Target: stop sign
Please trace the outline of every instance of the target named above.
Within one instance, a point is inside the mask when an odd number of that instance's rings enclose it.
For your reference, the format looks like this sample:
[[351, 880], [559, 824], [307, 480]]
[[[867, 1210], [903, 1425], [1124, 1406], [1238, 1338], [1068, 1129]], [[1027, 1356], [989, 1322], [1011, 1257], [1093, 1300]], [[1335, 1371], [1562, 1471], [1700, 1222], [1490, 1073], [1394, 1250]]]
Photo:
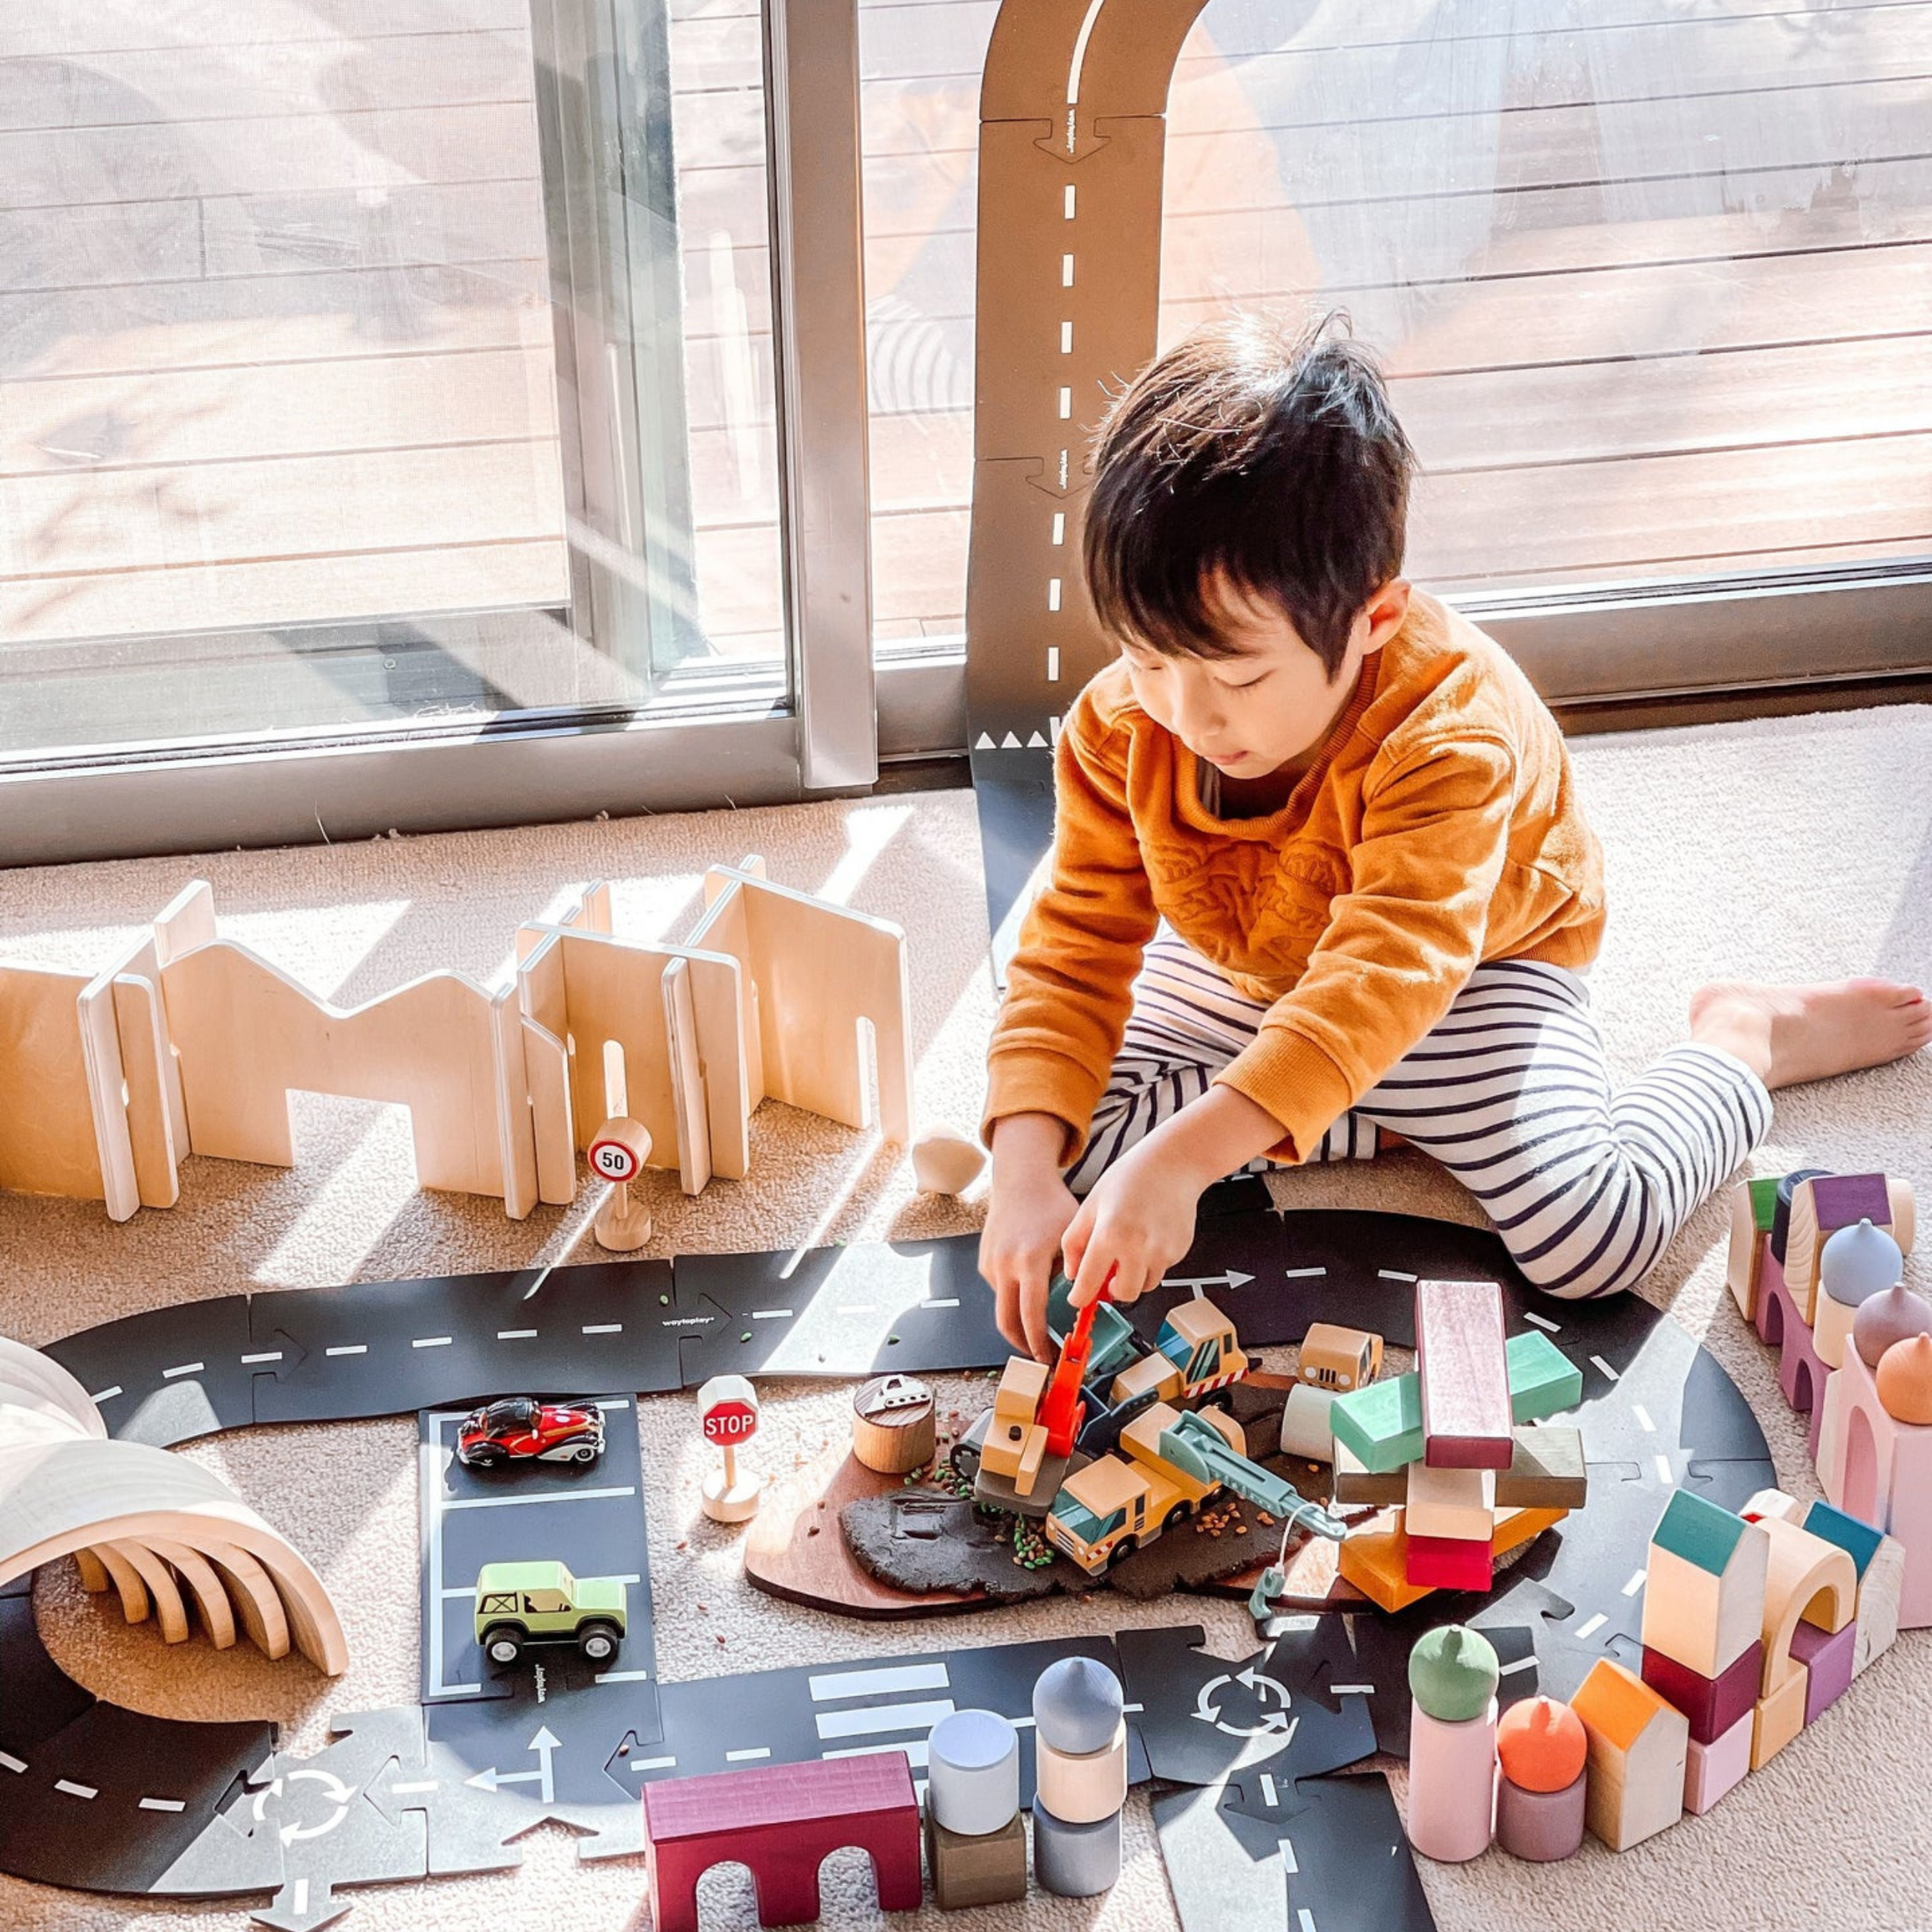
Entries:
[[704, 1439], [714, 1445], [732, 1446], [746, 1442], [756, 1431], [759, 1409], [755, 1393], [747, 1379], [739, 1375], [712, 1377], [698, 1392], [702, 1431]]

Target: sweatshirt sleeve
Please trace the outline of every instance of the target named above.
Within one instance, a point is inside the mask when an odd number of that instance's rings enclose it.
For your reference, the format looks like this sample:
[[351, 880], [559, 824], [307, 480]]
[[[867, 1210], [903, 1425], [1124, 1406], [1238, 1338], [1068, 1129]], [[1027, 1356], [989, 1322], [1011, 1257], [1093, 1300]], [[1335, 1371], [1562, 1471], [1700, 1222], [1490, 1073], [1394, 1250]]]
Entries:
[[1216, 1078], [1272, 1114], [1284, 1128], [1285, 1142], [1271, 1150], [1277, 1159], [1304, 1160], [1331, 1124], [1366, 1093], [1439, 1022], [1482, 955], [1488, 912], [1505, 861], [1517, 775], [1517, 759], [1501, 739], [1460, 737], [1409, 751], [1366, 791], [1348, 892], [1332, 900], [1328, 925], [1298, 983], [1267, 1011], [1256, 1038]]
[[1069, 1130], [1063, 1164], [1078, 1160], [1125, 1028], [1134, 978], [1158, 921], [1127, 799], [1126, 733], [1100, 718], [1090, 689], [1077, 701], [1061, 732], [1056, 753], [1056, 829], [1049, 877], [1023, 921], [988, 1055], [989, 1086], [983, 1130], [988, 1136], [996, 1120], [1014, 1113], [1042, 1112], [1061, 1120]]

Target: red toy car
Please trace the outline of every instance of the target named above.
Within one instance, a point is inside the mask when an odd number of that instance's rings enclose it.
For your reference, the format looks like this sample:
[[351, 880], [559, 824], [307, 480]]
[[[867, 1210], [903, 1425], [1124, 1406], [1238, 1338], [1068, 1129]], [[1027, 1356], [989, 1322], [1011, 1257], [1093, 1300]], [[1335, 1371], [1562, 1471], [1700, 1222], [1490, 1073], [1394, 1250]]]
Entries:
[[589, 1465], [601, 1456], [606, 1441], [603, 1411], [595, 1404], [551, 1406], [527, 1397], [501, 1399], [472, 1412], [462, 1423], [458, 1432], [457, 1458], [468, 1467], [489, 1468], [514, 1460], [534, 1460]]

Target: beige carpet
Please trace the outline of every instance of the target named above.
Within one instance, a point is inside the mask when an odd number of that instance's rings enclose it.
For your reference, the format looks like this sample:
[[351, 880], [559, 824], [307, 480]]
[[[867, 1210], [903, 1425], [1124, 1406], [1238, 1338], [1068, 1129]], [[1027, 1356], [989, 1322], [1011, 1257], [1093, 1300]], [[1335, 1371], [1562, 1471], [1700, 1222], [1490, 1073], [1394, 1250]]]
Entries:
[[[514, 927], [588, 879], [614, 880], [620, 929], [674, 935], [692, 921], [703, 867], [762, 851], [775, 877], [903, 921], [911, 935], [921, 1115], [972, 1126], [991, 998], [971, 801], [959, 794], [0, 875], [0, 955], [90, 966], [193, 876], [212, 879], [227, 929], [336, 1001], [358, 1001], [438, 965], [488, 976], [508, 962]], [[1613, 921], [1594, 994], [1618, 1066], [1631, 1071], [1678, 1036], [1687, 994], [1702, 978], [1736, 971], [1790, 979], [1875, 970], [1908, 977], [1932, 970], [1932, 712], [1894, 709], [1579, 742], [1576, 755], [1591, 813], [1609, 847]], [[1828, 1716], [1714, 1813], [1619, 1859], [1592, 1844], [1568, 1866], [1535, 1868], [1493, 1853], [1467, 1868], [1424, 1868], [1445, 1932], [1498, 1928], [1932, 1927], [1932, 1873], [1913, 1844], [1931, 1793], [1932, 1643], [1910, 1636]], [[115, 1228], [95, 1206], [0, 1196], [0, 1330], [32, 1342], [170, 1299], [588, 1258], [581, 1207], [509, 1223], [490, 1202], [415, 1193], [400, 1117], [376, 1107], [301, 1099], [292, 1172], [191, 1159], [181, 1207]], [[307, 1550], [338, 1596], [355, 1660], [343, 1680], [121, 1626], [61, 1575], [41, 1580], [40, 1618], [55, 1656], [101, 1695], [173, 1716], [277, 1718], [299, 1749], [322, 1743], [328, 1714], [413, 1700], [417, 1682], [415, 1431], [405, 1420], [242, 1432], [192, 1447]], [[1236, 1608], [1184, 1598], [1156, 1606], [1058, 1604], [910, 1626], [867, 1626], [774, 1603], [744, 1586], [732, 1537], [699, 1516], [690, 1403], [674, 1396], [643, 1404], [660, 1662], [667, 1677], [1151, 1623], [1200, 1620], [1226, 1654], [1241, 1654], [1249, 1626]], [[753, 1180], [715, 1184], [695, 1203], [658, 1188], [659, 1251], [756, 1250], [811, 1240], [948, 1231], [973, 1224], [974, 1210], [917, 1201], [905, 1170], [847, 1131], [769, 1106], [758, 1116]], [[518, 1923], [605, 1932], [643, 1923], [638, 1865], [576, 1869], [569, 1835], [548, 1827], [528, 1841], [521, 1872], [357, 1892], [353, 1923], [367, 1932]], [[1883, 1166], [1931, 1189], [1932, 1065], [1918, 1063], [1784, 1095], [1756, 1168]], [[1695, 1216], [1654, 1275], [1647, 1292], [1712, 1345], [1758, 1409], [1786, 1483], [1816, 1493], [1766, 1353], [1742, 1328], [1721, 1288], [1724, 1207]], [[1474, 1218], [1456, 1188], [1417, 1156], [1278, 1179], [1289, 1204], [1368, 1206]], [[0, 1881], [0, 1928], [69, 1932], [119, 1925], [242, 1927], [240, 1907], [107, 1900]], [[1129, 1806], [1128, 1868], [1112, 1895], [1086, 1904], [1029, 1898], [1027, 1926], [1168, 1928], [1175, 1921], [1144, 1803]], [[754, 1454], [777, 1471], [840, 1430], [845, 1390], [775, 1387]], [[743, 1876], [726, 1870], [708, 1881], [708, 1928], [753, 1922]], [[829, 1925], [876, 1923], [867, 1888], [843, 1869], [828, 1891]], [[960, 1922], [1020, 1923], [1016, 1907]]]

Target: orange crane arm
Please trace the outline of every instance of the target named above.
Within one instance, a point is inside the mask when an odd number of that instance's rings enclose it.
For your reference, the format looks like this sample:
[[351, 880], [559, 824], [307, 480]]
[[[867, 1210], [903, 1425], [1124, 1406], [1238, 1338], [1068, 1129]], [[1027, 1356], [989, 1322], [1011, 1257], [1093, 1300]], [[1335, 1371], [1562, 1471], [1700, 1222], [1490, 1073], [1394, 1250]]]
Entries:
[[1104, 1286], [1097, 1296], [1078, 1312], [1074, 1324], [1067, 1336], [1051, 1378], [1036, 1412], [1036, 1422], [1047, 1431], [1045, 1452], [1049, 1457], [1071, 1456], [1084, 1418], [1085, 1407], [1082, 1394], [1092, 1344], [1092, 1331], [1099, 1305], [1111, 1298]]

